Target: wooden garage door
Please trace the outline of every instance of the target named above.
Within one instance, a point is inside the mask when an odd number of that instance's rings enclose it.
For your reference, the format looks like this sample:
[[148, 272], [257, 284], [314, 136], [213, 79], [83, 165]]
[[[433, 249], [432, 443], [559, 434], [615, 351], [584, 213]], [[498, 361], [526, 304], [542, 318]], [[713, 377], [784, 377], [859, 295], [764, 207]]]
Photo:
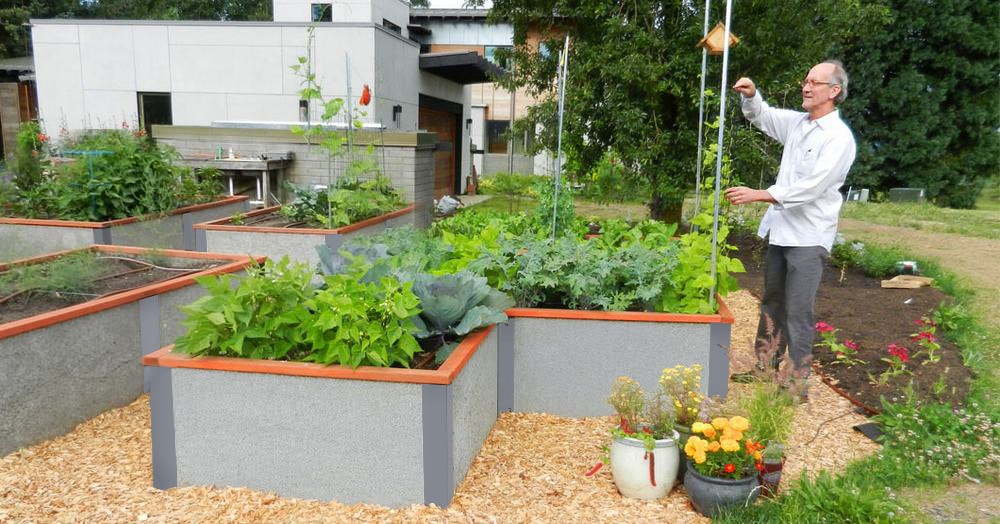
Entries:
[[420, 106], [418, 118], [418, 127], [427, 131], [437, 133], [439, 142], [435, 155], [435, 169], [434, 192], [435, 198], [455, 193], [457, 152], [456, 146], [458, 135], [458, 122], [455, 114], [440, 110]]

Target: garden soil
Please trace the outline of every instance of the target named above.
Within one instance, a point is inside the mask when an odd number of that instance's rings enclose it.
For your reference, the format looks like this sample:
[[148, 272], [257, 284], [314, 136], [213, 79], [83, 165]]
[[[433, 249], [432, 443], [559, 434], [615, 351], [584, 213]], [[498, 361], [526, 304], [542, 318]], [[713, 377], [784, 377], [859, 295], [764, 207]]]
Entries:
[[[78, 426], [73, 432], [0, 458], [0, 522], [360, 522], [709, 522], [692, 509], [681, 486], [659, 501], [625, 499], [618, 494], [607, 466], [591, 477], [584, 476], [600, 459], [615, 421], [608, 417], [572, 419], [540, 414], [502, 414], [447, 509], [417, 505], [399, 509], [363, 504], [348, 505], [287, 498], [243, 488], [199, 486], [159, 490], [152, 487], [152, 474], [148, 396], [144, 396], [128, 406], [105, 413]], [[836, 473], [853, 461], [877, 452], [878, 446], [851, 428], [867, 420], [850, 403], [813, 378], [809, 402], [797, 407], [782, 486], [799, 475], [824, 469]], [[732, 370], [745, 372], [752, 364], [752, 339], [757, 317], [757, 301], [748, 291], [732, 293], [726, 300], [738, 320], [733, 328]], [[730, 397], [738, 398], [749, 386], [731, 383]]]

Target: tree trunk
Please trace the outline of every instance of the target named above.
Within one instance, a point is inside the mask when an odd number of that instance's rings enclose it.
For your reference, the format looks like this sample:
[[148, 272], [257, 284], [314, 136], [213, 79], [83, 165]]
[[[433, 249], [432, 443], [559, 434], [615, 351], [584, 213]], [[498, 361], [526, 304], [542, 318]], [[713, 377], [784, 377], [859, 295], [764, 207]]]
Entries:
[[658, 220], [667, 223], [672, 223], [681, 224], [683, 201], [675, 203], [667, 202], [661, 195], [653, 194], [649, 205], [651, 219]]

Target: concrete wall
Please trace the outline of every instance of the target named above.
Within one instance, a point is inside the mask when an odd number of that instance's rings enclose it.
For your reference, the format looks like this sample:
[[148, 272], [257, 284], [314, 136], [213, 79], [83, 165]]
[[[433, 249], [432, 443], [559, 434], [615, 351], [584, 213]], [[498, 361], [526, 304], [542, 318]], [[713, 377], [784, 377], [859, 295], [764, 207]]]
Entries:
[[[513, 338], [513, 412], [541, 412], [570, 417], [599, 416], [612, 414], [614, 410], [606, 401], [611, 385], [618, 376], [627, 375], [639, 382], [646, 391], [656, 391], [662, 370], [668, 366], [701, 364], [706, 373], [701, 386], [710, 394], [726, 394], [711, 387], [710, 372], [720, 364], [716, 361], [710, 362], [711, 324], [552, 319], [519, 317], [510, 319], [509, 328]], [[728, 365], [726, 370], [713, 370], [728, 380]]]
[[[482, 175], [490, 175], [499, 172], [508, 172], [508, 158], [507, 154], [495, 153], [484, 153]], [[513, 156], [513, 171], [518, 173], [527, 174], [532, 174], [534, 171], [534, 161], [533, 157], [515, 153]]]
[[[47, 132], [55, 136], [63, 125], [70, 130], [120, 127], [123, 121], [133, 126], [138, 120], [137, 91], [170, 93], [174, 125], [209, 125], [215, 121], [267, 121], [296, 122], [299, 118], [298, 103], [302, 80], [291, 69], [300, 56], [307, 56], [308, 24], [288, 25], [261, 23], [35, 20], [32, 27], [40, 115]], [[373, 87], [373, 102], [365, 121], [391, 123], [391, 106], [401, 102], [416, 106], [417, 44], [381, 27], [380, 23], [325, 24], [314, 28], [313, 69], [326, 98], [347, 98], [346, 63], [349, 54], [352, 98], [359, 97], [364, 83]], [[414, 130], [416, 125], [416, 109], [404, 111], [403, 130]]]
[[497, 418], [496, 408], [497, 402], [497, 331], [495, 327], [481, 345], [478, 351], [466, 364], [462, 371], [452, 384], [454, 399], [454, 483], [456, 487], [465, 476], [472, 462], [478, 454]]

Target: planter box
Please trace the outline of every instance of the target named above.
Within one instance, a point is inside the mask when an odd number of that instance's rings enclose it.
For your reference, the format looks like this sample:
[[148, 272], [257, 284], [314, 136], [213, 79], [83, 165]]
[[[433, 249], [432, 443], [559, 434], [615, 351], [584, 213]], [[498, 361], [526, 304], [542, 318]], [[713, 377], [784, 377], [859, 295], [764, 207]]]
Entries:
[[[276, 259], [287, 255], [293, 262], [304, 262], [315, 266], [319, 261], [315, 246], [325, 244], [336, 251], [347, 239], [357, 236], [376, 234], [387, 228], [414, 223], [414, 204], [402, 209], [346, 226], [330, 229], [261, 227], [232, 225], [229, 217], [195, 225], [195, 247], [199, 251], [234, 253], [250, 253]], [[280, 206], [274, 206], [246, 213], [245, 220], [279, 211]]]
[[[23, 258], [96, 244], [124, 245], [166, 249], [195, 250], [194, 224], [247, 211], [248, 203], [246, 196], [225, 197], [215, 202], [178, 208], [169, 215], [155, 218], [133, 217], [102, 222], [96, 222], [38, 219], [0, 218], [0, 244], [5, 245], [3, 261]], [[5, 246], [15, 246], [9, 250]]]
[[726, 396], [728, 389], [730, 332], [734, 318], [720, 297], [720, 314], [706, 315], [630, 312], [609, 312], [524, 308], [514, 308], [507, 311], [509, 323], [499, 325], [498, 340], [498, 411], [543, 412], [566, 417], [602, 416], [614, 413], [607, 401], [608, 391], [617, 376], [627, 375], [638, 381], [647, 392], [658, 388], [658, 379], [663, 369], [679, 365], [703, 365], [702, 389], [710, 395]]
[[416, 503], [446, 506], [495, 422], [497, 384], [496, 329], [490, 328], [469, 335], [437, 371], [365, 367], [322, 366], [317, 364], [218, 357], [193, 357], [172, 353], [170, 345], [142, 359], [153, 373], [150, 397], [152, 418], [153, 482], [158, 489], [192, 485], [244, 486], [285, 496], [337, 501], [348, 504], [363, 502], [399, 507]]
[[[251, 261], [247, 256], [208, 254], [170, 250], [156, 250], [156, 256], [178, 259], [210, 259], [230, 262], [215, 268], [122, 292], [35, 316], [0, 324], [0, 456], [40, 441], [64, 434], [81, 422], [109, 409], [126, 405], [143, 393], [144, 377], [141, 357], [172, 341], [184, 331], [180, 323], [183, 315], [176, 307], [191, 302], [206, 292], [193, 281], [196, 276], [242, 271]], [[87, 249], [105, 253], [144, 254], [148, 249], [110, 246], [93, 246]], [[52, 259], [52, 255], [18, 262], [30, 264]]]

